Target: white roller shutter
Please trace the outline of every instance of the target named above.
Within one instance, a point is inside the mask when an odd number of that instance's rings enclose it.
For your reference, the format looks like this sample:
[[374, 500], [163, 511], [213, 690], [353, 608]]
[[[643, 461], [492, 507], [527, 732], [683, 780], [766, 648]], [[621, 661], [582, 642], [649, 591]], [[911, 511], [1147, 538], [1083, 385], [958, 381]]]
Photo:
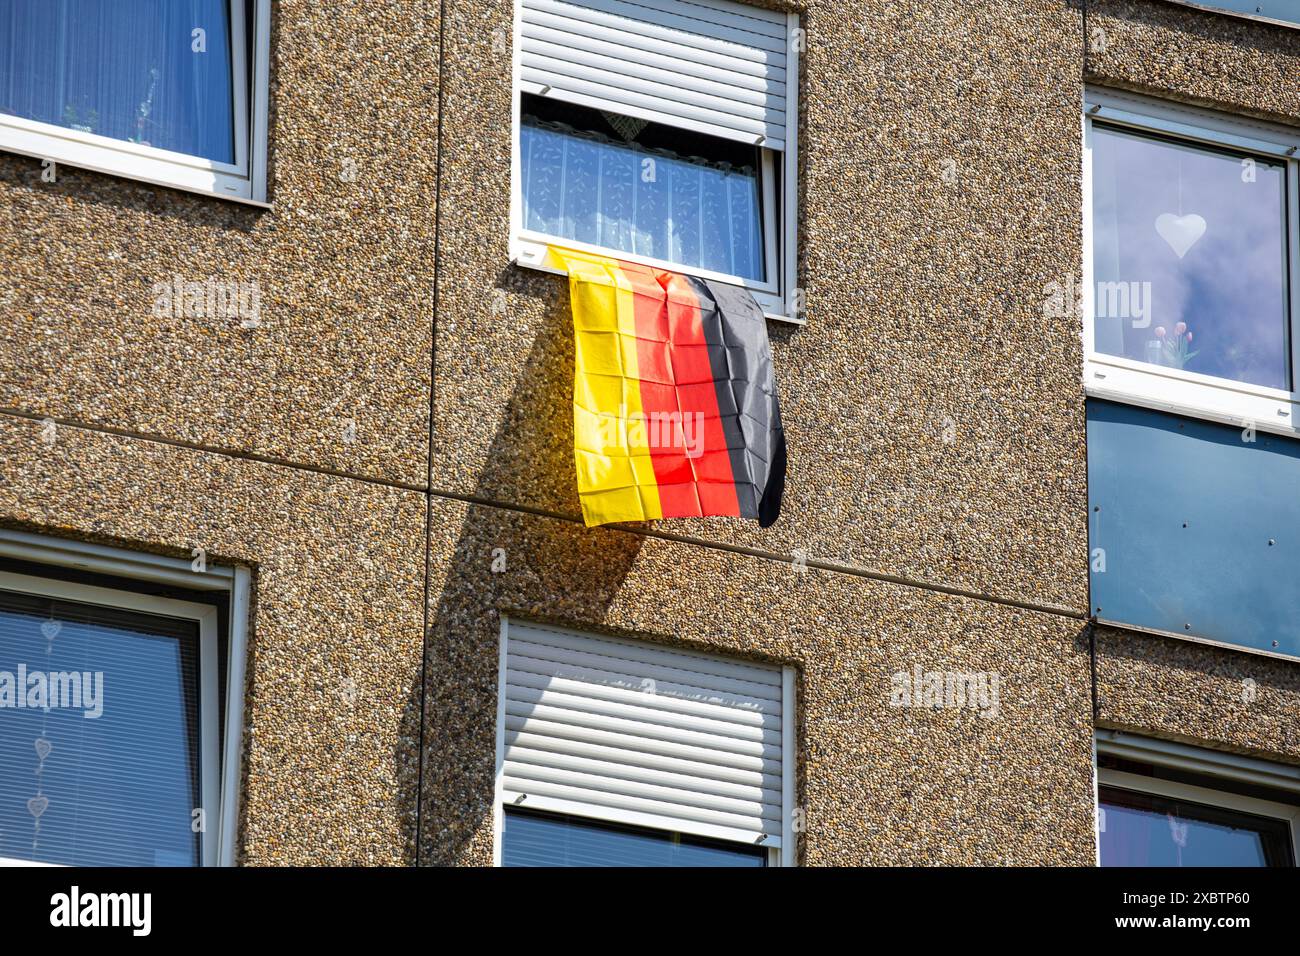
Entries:
[[790, 786], [783, 762], [783, 669], [677, 649], [510, 621], [503, 630], [501, 717], [498, 770], [500, 799], [505, 803], [776, 847], [782, 840], [783, 797]]
[[579, 104], [778, 150], [785, 149], [787, 114], [787, 84], [798, 80], [787, 72], [787, 15], [723, 0], [520, 0], [520, 79], [523, 89]]

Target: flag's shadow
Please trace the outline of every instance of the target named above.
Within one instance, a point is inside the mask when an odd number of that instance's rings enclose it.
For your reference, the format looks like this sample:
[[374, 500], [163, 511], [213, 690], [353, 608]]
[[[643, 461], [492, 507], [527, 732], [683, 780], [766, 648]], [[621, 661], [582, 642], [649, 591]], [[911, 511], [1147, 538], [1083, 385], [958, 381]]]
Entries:
[[468, 503], [438, 495], [439, 476], [434, 468], [423, 703], [413, 694], [403, 721], [403, 735], [422, 740], [417, 820], [408, 823], [422, 865], [491, 862], [501, 616], [602, 629], [645, 539], [619, 529], [585, 529], [580, 519], [573, 464], [572, 390], [573, 345], [567, 292], [556, 295], [559, 279], [512, 270], [497, 278], [508, 295], [540, 299], [543, 317], [526, 325], [531, 341]]

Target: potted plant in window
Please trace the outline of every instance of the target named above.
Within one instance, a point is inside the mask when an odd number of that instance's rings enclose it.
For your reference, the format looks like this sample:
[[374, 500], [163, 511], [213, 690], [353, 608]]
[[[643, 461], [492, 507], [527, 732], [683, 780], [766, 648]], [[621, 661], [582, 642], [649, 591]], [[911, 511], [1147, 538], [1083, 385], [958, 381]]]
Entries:
[[137, 107], [136, 126], [136, 136], [128, 137], [128, 141], [147, 146], [151, 144], [146, 132], [146, 126], [150, 125], [149, 117], [152, 111], [154, 97], [160, 73], [157, 68], [149, 69], [150, 83], [146, 97]]
[[92, 108], [80, 114], [75, 105], [70, 103], [65, 106], [63, 117], [63, 125], [69, 128], [88, 133], [94, 133], [98, 124], [98, 112]]
[[1186, 323], [1180, 321], [1174, 327], [1172, 335], [1164, 326], [1157, 326], [1154, 330], [1155, 338], [1148, 341], [1146, 351], [1146, 361], [1168, 367], [1183, 369], [1190, 360], [1198, 354], [1199, 350], [1191, 350], [1190, 346], [1193, 340], [1193, 334], [1187, 327]]

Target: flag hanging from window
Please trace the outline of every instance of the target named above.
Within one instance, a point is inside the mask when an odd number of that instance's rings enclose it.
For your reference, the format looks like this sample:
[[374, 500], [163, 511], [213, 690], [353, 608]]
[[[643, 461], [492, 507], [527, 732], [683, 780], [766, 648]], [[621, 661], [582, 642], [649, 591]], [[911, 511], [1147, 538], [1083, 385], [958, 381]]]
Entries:
[[575, 338], [574, 431], [578, 490], [586, 525], [692, 516], [740, 516], [770, 526], [778, 516], [785, 478], [786, 449], [763, 310], [750, 292], [739, 287], [588, 254], [552, 248], [551, 253], [568, 271]]

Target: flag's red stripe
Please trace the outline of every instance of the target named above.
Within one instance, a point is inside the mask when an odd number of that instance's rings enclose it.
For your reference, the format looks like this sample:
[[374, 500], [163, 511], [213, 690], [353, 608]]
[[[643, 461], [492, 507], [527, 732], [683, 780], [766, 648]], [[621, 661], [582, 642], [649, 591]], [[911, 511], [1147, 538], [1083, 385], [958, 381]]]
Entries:
[[739, 515], [731, 460], [718, 410], [716, 385], [702, 323], [699, 300], [689, 283], [680, 275], [624, 264], [621, 269], [633, 287], [641, 398], [652, 459], [664, 517]]
[[[664, 416], [678, 410], [672, 346], [665, 291], [654, 272], [645, 267], [620, 262], [621, 270], [634, 289], [634, 313], [637, 337], [639, 387], [644, 421], [639, 425], [645, 429], [658, 490], [663, 517], [699, 516], [701, 512], [694, 486], [694, 475], [683, 449], [671, 440], [674, 436], [671, 427], [666, 429]], [[670, 439], [667, 443], [661, 440], [666, 430]]]

